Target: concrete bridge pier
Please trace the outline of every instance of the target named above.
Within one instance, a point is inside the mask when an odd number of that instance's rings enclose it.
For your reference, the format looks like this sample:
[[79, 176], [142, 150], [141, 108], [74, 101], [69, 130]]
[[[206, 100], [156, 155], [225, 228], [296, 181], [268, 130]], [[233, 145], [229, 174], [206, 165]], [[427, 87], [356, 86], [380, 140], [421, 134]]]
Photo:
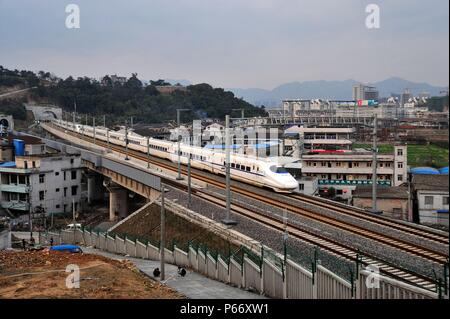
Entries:
[[108, 188], [109, 190], [109, 211], [110, 221], [115, 221], [120, 220], [128, 216], [128, 190], [117, 185], [113, 185]]
[[87, 176], [87, 187], [88, 199], [88, 203], [91, 204], [96, 201], [102, 200], [105, 192], [105, 189], [103, 185], [103, 178], [101, 175], [93, 173], [88, 173]]

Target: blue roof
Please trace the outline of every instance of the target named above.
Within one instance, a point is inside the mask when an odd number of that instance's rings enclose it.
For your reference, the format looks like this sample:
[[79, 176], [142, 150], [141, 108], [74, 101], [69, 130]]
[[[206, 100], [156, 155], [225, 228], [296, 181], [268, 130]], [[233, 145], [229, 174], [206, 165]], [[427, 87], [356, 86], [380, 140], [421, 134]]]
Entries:
[[436, 175], [440, 174], [439, 170], [436, 169], [431, 167], [419, 167], [415, 168], [412, 168], [411, 170], [411, 174], [424, 175]]
[[449, 167], [442, 167], [444, 168], [440, 168], [439, 171], [440, 173], [446, 175], [444, 174], [448, 175], [449, 173]]
[[8, 162], [0, 163], [0, 167], [5, 168], [14, 168], [16, 167], [16, 163], [14, 161], [12, 162]]

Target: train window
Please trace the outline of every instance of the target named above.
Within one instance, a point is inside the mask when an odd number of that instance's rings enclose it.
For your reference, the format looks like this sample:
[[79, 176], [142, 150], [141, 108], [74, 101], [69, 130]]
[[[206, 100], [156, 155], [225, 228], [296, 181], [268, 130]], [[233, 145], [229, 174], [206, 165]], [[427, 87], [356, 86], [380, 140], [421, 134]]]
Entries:
[[288, 173], [286, 169], [283, 167], [278, 167], [274, 165], [270, 167], [270, 170], [275, 173]]

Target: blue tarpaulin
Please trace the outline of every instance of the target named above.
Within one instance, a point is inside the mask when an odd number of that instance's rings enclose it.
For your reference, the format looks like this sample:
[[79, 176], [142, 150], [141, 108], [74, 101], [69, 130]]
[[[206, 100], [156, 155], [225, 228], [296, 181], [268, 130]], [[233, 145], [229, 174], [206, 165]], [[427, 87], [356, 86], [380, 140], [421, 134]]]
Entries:
[[79, 246], [75, 245], [56, 245], [58, 246], [54, 246], [50, 247], [50, 250], [57, 251], [66, 251], [74, 253], [81, 252], [82, 252], [81, 248]]

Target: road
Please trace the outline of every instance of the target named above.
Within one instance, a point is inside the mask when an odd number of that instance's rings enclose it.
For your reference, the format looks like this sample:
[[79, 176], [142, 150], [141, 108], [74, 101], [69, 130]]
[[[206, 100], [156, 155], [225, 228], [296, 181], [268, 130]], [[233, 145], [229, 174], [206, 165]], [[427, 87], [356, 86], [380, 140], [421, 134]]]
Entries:
[[28, 88], [14, 91], [6, 93], [0, 94], [0, 99], [5, 98], [9, 96], [17, 94], [28, 91], [29, 90], [36, 88], [37, 87], [31, 87], [33, 88]]

